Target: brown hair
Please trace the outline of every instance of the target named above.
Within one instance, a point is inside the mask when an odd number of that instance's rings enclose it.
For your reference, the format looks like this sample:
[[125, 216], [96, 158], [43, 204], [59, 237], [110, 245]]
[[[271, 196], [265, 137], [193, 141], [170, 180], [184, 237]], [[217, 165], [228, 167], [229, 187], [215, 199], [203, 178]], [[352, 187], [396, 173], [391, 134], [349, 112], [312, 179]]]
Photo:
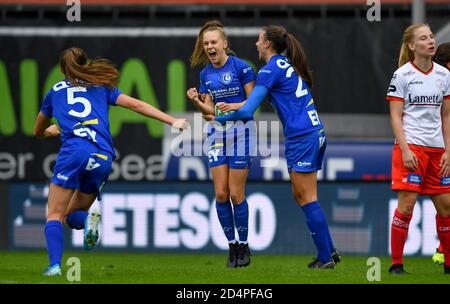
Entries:
[[433, 60], [437, 63], [447, 68], [447, 64], [450, 62], [450, 42], [446, 42], [439, 45], [436, 51], [435, 56]]
[[211, 31], [219, 31], [223, 40], [225, 40], [228, 42], [228, 46], [226, 50], [225, 50], [227, 54], [235, 55], [235, 53], [231, 50], [229, 46], [230, 44], [227, 35], [221, 22], [217, 20], [212, 20], [205, 23], [200, 30], [196, 41], [194, 50], [190, 58], [191, 66], [204, 65], [208, 64], [208, 58], [204, 51], [203, 44], [203, 33]]
[[97, 58], [89, 61], [85, 52], [79, 48], [73, 47], [62, 51], [60, 58], [60, 67], [66, 78], [71, 84], [85, 87], [93, 85], [103, 85], [110, 88], [114, 87], [118, 84], [119, 72], [115, 65], [110, 62], [109, 60], [101, 58]]
[[430, 28], [428, 24], [421, 23], [417, 23], [417, 24], [410, 25], [410, 26], [406, 28], [403, 35], [398, 64], [399, 68], [405, 64], [410, 61], [414, 60], [414, 52], [410, 50], [408, 44], [412, 42], [414, 38], [415, 31], [420, 28], [422, 27], [426, 27]]
[[310, 88], [313, 86], [313, 80], [312, 73], [309, 67], [309, 63], [303, 48], [301, 44], [292, 34], [288, 33], [284, 27], [275, 25], [270, 25], [262, 28], [263, 31], [265, 31], [265, 38], [271, 42], [273, 48], [276, 53], [280, 54], [286, 51], [286, 56], [289, 60], [298, 75], [307, 83]]

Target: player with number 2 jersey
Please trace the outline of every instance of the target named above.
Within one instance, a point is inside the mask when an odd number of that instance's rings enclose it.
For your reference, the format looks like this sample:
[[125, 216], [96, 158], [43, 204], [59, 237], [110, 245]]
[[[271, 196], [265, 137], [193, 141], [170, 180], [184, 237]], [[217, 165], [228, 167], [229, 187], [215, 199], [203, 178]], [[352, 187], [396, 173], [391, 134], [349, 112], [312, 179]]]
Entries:
[[228, 121], [248, 120], [266, 96], [270, 96], [272, 104], [281, 120], [285, 137], [285, 154], [289, 173], [291, 178], [293, 195], [297, 204], [301, 206], [306, 218], [307, 224], [314, 242], [318, 251], [317, 257], [307, 267], [321, 269], [325, 268], [332, 269], [340, 259], [339, 253], [334, 247], [325, 216], [318, 200], [317, 193], [317, 171], [321, 169], [323, 159], [326, 146], [326, 139], [322, 123], [319, 119], [309, 87], [312, 85], [312, 77], [307, 59], [303, 49], [299, 41], [282, 26], [268, 25], [261, 30], [256, 45], [260, 59], [265, 61], [266, 65], [260, 69], [256, 81], [255, 87], [244, 106], [237, 111], [226, 116], [214, 118], [221, 123]]

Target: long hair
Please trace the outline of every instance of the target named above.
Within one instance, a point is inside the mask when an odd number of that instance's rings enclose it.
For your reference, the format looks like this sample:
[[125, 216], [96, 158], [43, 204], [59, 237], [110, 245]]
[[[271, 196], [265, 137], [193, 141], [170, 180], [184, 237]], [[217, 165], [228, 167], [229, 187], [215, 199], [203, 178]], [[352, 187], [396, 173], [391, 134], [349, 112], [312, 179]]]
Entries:
[[301, 44], [292, 34], [288, 33], [284, 27], [275, 25], [270, 25], [262, 28], [263, 31], [265, 31], [265, 38], [270, 41], [275, 52], [279, 54], [286, 52], [286, 56], [295, 70], [298, 75], [307, 83], [311, 89], [313, 85], [313, 80], [312, 73], [309, 67], [309, 63], [307, 57]]
[[414, 60], [414, 52], [410, 50], [408, 44], [412, 42], [414, 38], [415, 31], [420, 28], [423, 27], [428, 27], [429, 29], [429, 25], [424, 23], [419, 23], [411, 25], [410, 26], [406, 28], [403, 35], [401, 48], [400, 51], [398, 63], [398, 67], [402, 66], [408, 62]]
[[450, 61], [450, 42], [446, 42], [439, 45], [436, 51], [435, 56], [433, 60], [437, 63], [445, 67], [447, 67], [447, 65]]
[[227, 35], [221, 22], [217, 20], [212, 20], [205, 23], [200, 30], [196, 41], [194, 50], [190, 58], [191, 66], [204, 65], [208, 64], [208, 58], [204, 50], [203, 45], [203, 36], [205, 32], [214, 31], [218, 31], [220, 34], [222, 39], [228, 42], [228, 46], [225, 52], [230, 55], [236, 55], [230, 48], [230, 43]]
[[62, 51], [60, 58], [60, 67], [66, 78], [71, 84], [85, 87], [95, 85], [103, 85], [110, 88], [114, 87], [118, 84], [119, 72], [115, 65], [106, 59], [100, 58], [89, 60], [85, 52], [79, 48], [73, 47]]

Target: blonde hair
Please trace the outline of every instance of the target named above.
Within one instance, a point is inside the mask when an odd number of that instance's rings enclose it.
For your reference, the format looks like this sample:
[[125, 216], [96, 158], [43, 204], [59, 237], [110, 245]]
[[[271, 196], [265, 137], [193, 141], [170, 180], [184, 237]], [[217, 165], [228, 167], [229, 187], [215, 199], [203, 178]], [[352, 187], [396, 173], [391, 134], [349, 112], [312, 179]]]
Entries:
[[[214, 31], [218, 31], [220, 34], [223, 40], [227, 41], [229, 46], [228, 37], [221, 22], [217, 20], [212, 20], [205, 23], [200, 30], [199, 34], [198, 34], [194, 50], [190, 58], [191, 66], [204, 65], [208, 64], [208, 57], [204, 51], [203, 44], [203, 36], [205, 32]], [[229, 47], [225, 50], [227, 54], [231, 54], [236, 55]]]
[[119, 72], [115, 65], [113, 65], [108, 59], [97, 58], [89, 61], [85, 51], [79, 48], [73, 47], [62, 51], [60, 58], [60, 67], [66, 78], [71, 84], [85, 87], [93, 85], [103, 85], [110, 88], [114, 87], [118, 84]]
[[410, 26], [406, 28], [403, 35], [398, 64], [399, 68], [405, 64], [410, 61], [414, 60], [414, 52], [410, 50], [408, 44], [412, 42], [414, 38], [415, 31], [420, 28], [422, 27], [426, 27], [430, 28], [431, 27], [427, 24], [423, 23], [419, 23], [411, 25]]

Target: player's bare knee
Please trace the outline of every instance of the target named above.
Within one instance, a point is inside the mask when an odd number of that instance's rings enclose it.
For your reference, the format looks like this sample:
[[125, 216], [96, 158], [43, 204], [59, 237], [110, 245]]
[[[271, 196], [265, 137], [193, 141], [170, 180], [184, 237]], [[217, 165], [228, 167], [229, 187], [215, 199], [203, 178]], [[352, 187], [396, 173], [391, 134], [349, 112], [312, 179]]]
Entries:
[[64, 218], [64, 216], [62, 212], [59, 213], [57, 212], [50, 213], [50, 211], [47, 216], [47, 221], [51, 221], [55, 220], [63, 222]]
[[293, 197], [294, 200], [297, 204], [302, 205], [303, 201], [302, 198], [302, 194], [301, 196], [300, 192], [294, 192], [292, 193]]
[[440, 208], [436, 208], [437, 210], [437, 214], [441, 217], [450, 217], [450, 204], [442, 204], [438, 207]]
[[230, 193], [227, 191], [220, 191], [216, 192], [216, 200], [220, 202], [228, 202], [230, 198]]
[[244, 193], [238, 192], [240, 193], [231, 193], [230, 196], [232, 203], [236, 205], [237, 204], [239, 204], [244, 201], [245, 197]]
[[399, 204], [397, 208], [397, 209], [401, 214], [406, 215], [408, 216], [413, 214], [414, 206], [414, 204]]

